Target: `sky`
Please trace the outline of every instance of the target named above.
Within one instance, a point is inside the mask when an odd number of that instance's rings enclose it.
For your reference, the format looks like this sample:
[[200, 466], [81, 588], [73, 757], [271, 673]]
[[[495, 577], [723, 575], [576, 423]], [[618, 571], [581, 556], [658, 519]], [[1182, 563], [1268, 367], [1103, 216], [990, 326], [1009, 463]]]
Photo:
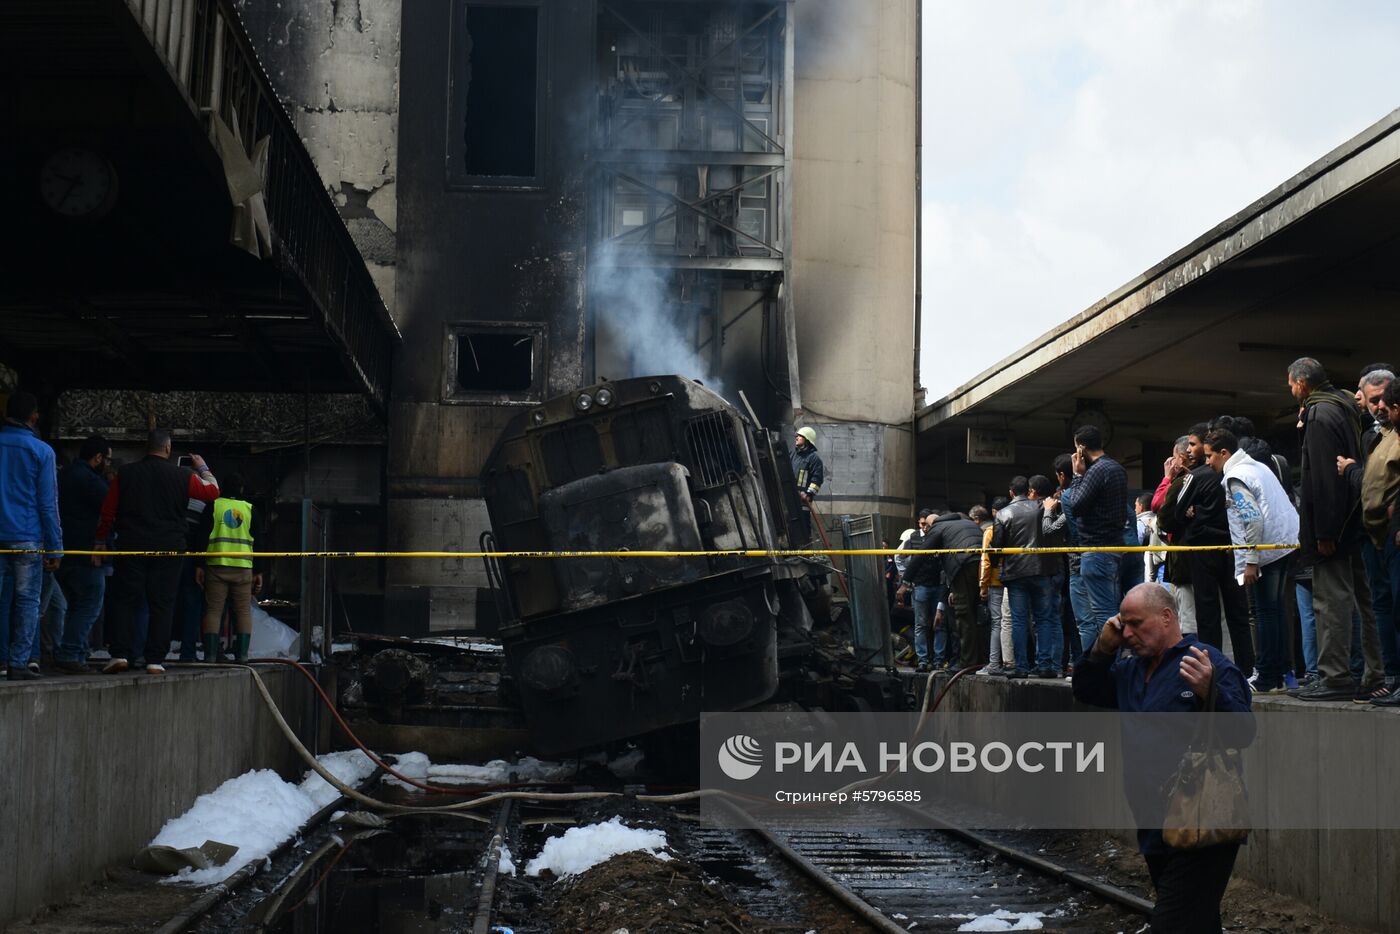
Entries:
[[1400, 105], [1400, 3], [1356, 0], [924, 0], [922, 325], [921, 378], [930, 404], [1145, 271]]

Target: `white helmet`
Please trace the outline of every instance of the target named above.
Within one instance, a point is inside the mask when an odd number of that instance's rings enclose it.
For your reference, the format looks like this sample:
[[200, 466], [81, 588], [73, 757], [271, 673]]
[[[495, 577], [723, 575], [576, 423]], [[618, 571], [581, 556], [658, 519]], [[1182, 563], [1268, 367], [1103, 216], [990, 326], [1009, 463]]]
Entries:
[[900, 540], [901, 545], [906, 544], [916, 533], [916, 529], [910, 528], [905, 530], [901, 533]]
[[811, 445], [815, 448], [816, 437], [816, 433], [814, 429], [808, 426], [805, 426], [798, 429], [796, 434], [802, 437]]

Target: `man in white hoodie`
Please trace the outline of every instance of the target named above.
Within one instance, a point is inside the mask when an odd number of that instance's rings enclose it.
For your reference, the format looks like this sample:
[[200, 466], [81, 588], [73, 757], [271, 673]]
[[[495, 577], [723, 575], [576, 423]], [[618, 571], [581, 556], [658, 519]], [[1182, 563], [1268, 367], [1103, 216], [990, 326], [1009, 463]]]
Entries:
[[[1300, 517], [1274, 472], [1238, 448], [1238, 438], [1225, 428], [1208, 431], [1204, 443], [1207, 464], [1222, 477], [1232, 541], [1234, 545], [1284, 544], [1298, 541]], [[1285, 559], [1292, 549], [1238, 550], [1234, 551], [1235, 576], [1242, 585], [1252, 588], [1255, 600], [1258, 644], [1256, 693], [1279, 693], [1283, 691], [1287, 641], [1283, 622], [1282, 605], [1287, 563]]]

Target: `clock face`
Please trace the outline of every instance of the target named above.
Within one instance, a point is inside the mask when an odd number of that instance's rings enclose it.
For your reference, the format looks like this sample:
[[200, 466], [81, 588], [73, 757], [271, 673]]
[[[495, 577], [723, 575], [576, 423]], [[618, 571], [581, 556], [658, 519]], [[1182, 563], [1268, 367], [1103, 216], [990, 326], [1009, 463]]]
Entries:
[[64, 217], [76, 219], [93, 219], [107, 212], [115, 199], [117, 181], [114, 168], [108, 160], [93, 151], [80, 148], [66, 148], [53, 153], [45, 162], [40, 170], [39, 185], [41, 197], [49, 208]]

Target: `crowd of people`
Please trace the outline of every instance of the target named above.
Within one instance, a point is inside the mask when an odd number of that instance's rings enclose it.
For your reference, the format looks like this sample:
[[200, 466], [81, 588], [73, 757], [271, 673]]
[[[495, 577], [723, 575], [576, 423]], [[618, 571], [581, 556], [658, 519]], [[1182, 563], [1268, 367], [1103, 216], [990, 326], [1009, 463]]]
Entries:
[[[182, 618], [180, 659], [194, 662], [202, 630], [204, 660], [218, 660], [222, 649], [220, 630], [226, 606], [234, 622], [234, 658], [247, 659], [252, 629], [251, 603], [262, 581], [254, 566], [253, 512], [237, 475], [220, 484], [203, 458], [195, 453], [174, 461], [169, 431], [150, 431], [142, 458], [118, 466], [113, 460], [111, 444], [99, 434], [84, 439], [74, 461], [57, 470], [55, 452], [37, 433], [40, 410], [35, 395], [22, 391], [10, 395], [0, 436], [0, 552], [0, 590], [0, 673], [12, 681], [42, 678], [44, 668], [67, 673], [88, 673], [94, 625], [101, 619], [109, 657], [102, 670], [110, 674], [134, 668], [150, 674], [163, 674], [176, 616]], [[196, 552], [210, 553], [198, 558], [155, 553]], [[102, 555], [109, 549], [143, 554]]]
[[[1227, 653], [1257, 693], [1288, 693], [1300, 699], [1400, 706], [1400, 520], [1394, 513], [1400, 490], [1400, 389], [1392, 364], [1374, 363], [1362, 369], [1355, 394], [1333, 386], [1318, 360], [1302, 357], [1287, 368], [1287, 385], [1297, 405], [1300, 459], [1297, 472], [1259, 436], [1249, 418], [1224, 415], [1192, 425], [1179, 437], [1151, 488], [1133, 494], [1125, 468], [1105, 451], [1100, 429], [1088, 426], [1074, 433], [1074, 450], [1054, 459], [1046, 474], [1011, 477], [1006, 495], [962, 512], [923, 508], [891, 563], [900, 599], [913, 603], [913, 648], [918, 668], [981, 666], [980, 673], [1014, 678], [1070, 676], [1136, 583], [1161, 583], [1172, 596], [1181, 630]], [[926, 554], [937, 549], [1061, 548], [1057, 553]], [[1090, 550], [1163, 545], [1200, 546], [1200, 550], [1173, 552]]]

